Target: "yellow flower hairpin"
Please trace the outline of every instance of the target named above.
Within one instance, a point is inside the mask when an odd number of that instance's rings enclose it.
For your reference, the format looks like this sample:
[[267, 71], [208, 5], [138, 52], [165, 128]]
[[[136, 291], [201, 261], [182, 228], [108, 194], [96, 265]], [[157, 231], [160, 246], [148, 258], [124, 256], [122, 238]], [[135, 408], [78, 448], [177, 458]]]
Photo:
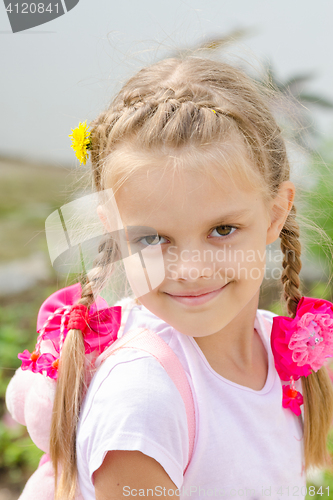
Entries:
[[72, 139], [72, 143], [71, 147], [75, 150], [76, 156], [80, 161], [80, 165], [82, 162], [85, 166], [88, 155], [87, 149], [89, 150], [91, 146], [90, 132], [88, 132], [88, 128], [86, 121], [82, 123], [80, 122], [78, 127], [72, 130], [72, 134], [68, 135]]

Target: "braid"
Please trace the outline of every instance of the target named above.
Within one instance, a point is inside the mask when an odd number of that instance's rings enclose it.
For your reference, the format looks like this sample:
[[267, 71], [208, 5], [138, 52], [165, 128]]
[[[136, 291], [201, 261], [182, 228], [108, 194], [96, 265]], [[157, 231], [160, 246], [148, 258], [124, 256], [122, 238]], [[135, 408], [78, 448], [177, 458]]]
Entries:
[[299, 289], [300, 283], [299, 274], [302, 266], [300, 257], [301, 253], [301, 245], [299, 239], [299, 227], [295, 219], [296, 211], [295, 205], [293, 205], [280, 234], [281, 242], [281, 248], [284, 255], [284, 259], [282, 265], [284, 270], [281, 277], [283, 285], [283, 292], [284, 298], [287, 304], [288, 313], [291, 317], [295, 317], [297, 305], [302, 295]]
[[[306, 377], [301, 377], [303, 399], [304, 403], [304, 444], [305, 470], [311, 465], [323, 467], [324, 466], [332, 467], [332, 460], [326, 448], [326, 439], [332, 424], [333, 412], [333, 388], [326, 367], [322, 366], [317, 372], [313, 372]], [[302, 295], [299, 289], [300, 282], [299, 275], [301, 268], [301, 262], [300, 258], [301, 250], [301, 245], [299, 239], [299, 227], [295, 219], [296, 213], [296, 209], [294, 204], [280, 233], [281, 243], [281, 248], [284, 254], [283, 267], [284, 271], [281, 277], [284, 289], [283, 294], [287, 304], [288, 312], [293, 319], [295, 317], [297, 305]]]
[[[91, 124], [91, 161], [95, 187], [99, 190], [103, 189], [102, 181], [105, 177], [103, 171], [106, 158], [110, 156], [124, 138], [130, 143], [131, 138], [136, 138], [136, 144], [143, 148], [161, 150], [161, 145], [177, 148], [189, 143], [203, 145], [210, 145], [213, 136], [217, 142], [225, 141], [234, 130], [240, 132], [248, 149], [250, 156], [258, 166], [261, 176], [255, 181], [258, 185], [261, 177], [266, 178], [268, 165], [278, 158], [268, 158], [280, 154], [284, 163], [285, 151], [280, 152], [276, 151], [285, 144], [281, 141], [275, 145], [279, 138], [280, 130], [272, 120], [269, 110], [262, 101], [259, 106], [256, 101], [248, 98], [254, 90], [253, 85], [225, 66], [228, 76], [221, 80], [221, 69], [213, 66], [211, 62], [200, 61], [203, 72], [202, 79], [196, 81], [189, 75], [182, 80], [180, 86], [177, 70], [182, 61], [173, 59], [155, 67], [160, 74], [159, 79], [155, 73], [149, 82], [149, 69], [145, 68], [138, 73], [135, 78], [129, 80], [110, 105], [108, 110], [101, 113]], [[240, 97], [240, 103], [235, 103], [235, 91]], [[263, 130], [258, 130], [258, 123], [263, 125]], [[248, 113], [243, 113], [243, 108], [247, 108]]]
[[[79, 412], [86, 389], [87, 381], [85, 349], [83, 336], [80, 330], [71, 329], [68, 332], [62, 349], [52, 417], [50, 439], [50, 453], [54, 468], [56, 479], [59, 471], [58, 463], [62, 465], [59, 486], [56, 485], [56, 499], [63, 499], [65, 491], [67, 500], [72, 500], [76, 492], [77, 471], [76, 464], [76, 434]], [[98, 247], [99, 254], [94, 261], [92, 271], [87, 275], [80, 275], [81, 291], [81, 297], [76, 304], [82, 304], [89, 308], [95, 301], [95, 295], [104, 285], [110, 273], [110, 268], [116, 254], [115, 243], [107, 233], [102, 239]]]
[[98, 255], [94, 261], [92, 270], [88, 273], [89, 277], [88, 287], [85, 291], [86, 287], [82, 287], [81, 300], [86, 292], [88, 294], [94, 293], [95, 296], [105, 287], [113, 271], [113, 264], [119, 257], [119, 250], [117, 244], [111, 237], [109, 233], [103, 235], [98, 247]]
[[103, 171], [102, 173], [103, 164], [107, 155], [111, 152], [109, 136], [111, 131], [117, 122], [123, 115], [123, 110], [114, 109], [112, 110], [103, 112], [94, 120], [90, 123], [91, 133], [90, 137], [91, 141], [90, 153], [92, 166], [92, 170], [95, 188], [99, 191], [103, 189], [102, 184]]

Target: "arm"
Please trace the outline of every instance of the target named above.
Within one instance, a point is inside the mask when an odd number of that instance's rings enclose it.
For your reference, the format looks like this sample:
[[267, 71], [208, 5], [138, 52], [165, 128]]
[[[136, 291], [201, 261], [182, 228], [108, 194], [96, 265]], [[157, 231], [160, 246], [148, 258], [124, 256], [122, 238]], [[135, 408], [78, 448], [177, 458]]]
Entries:
[[[95, 471], [94, 476], [94, 481], [96, 500], [123, 500], [135, 496], [139, 496], [139, 489], [144, 490], [144, 497], [150, 496], [151, 497], [159, 496], [166, 500], [172, 497], [179, 496], [176, 485], [172, 481], [161, 465], [154, 459], [138, 451], [127, 451], [116, 450], [108, 452], [100, 468]], [[154, 490], [147, 493], [147, 489]], [[169, 494], [167, 490], [174, 490]]]

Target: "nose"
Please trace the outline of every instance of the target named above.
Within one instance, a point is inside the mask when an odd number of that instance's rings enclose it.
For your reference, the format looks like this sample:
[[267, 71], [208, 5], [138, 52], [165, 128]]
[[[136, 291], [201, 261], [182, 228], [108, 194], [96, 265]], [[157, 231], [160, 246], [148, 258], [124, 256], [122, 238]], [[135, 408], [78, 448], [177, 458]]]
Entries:
[[191, 248], [169, 247], [166, 257], [166, 275], [170, 277], [170, 279], [177, 280], [197, 281], [200, 278], [204, 278], [208, 279], [212, 277], [214, 272], [214, 263], [213, 254], [198, 248]]

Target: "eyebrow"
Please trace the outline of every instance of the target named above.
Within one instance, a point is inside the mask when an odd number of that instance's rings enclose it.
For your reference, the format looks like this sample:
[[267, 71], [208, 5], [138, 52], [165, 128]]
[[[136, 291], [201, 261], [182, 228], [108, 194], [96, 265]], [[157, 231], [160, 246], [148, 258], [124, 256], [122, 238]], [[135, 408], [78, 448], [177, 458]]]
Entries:
[[232, 211], [224, 214], [217, 219], [212, 220], [206, 222], [206, 225], [210, 225], [211, 226], [225, 223], [227, 219], [227, 221], [237, 220], [247, 215], [250, 215], [250, 211], [247, 209], [240, 209], [242, 210]]

